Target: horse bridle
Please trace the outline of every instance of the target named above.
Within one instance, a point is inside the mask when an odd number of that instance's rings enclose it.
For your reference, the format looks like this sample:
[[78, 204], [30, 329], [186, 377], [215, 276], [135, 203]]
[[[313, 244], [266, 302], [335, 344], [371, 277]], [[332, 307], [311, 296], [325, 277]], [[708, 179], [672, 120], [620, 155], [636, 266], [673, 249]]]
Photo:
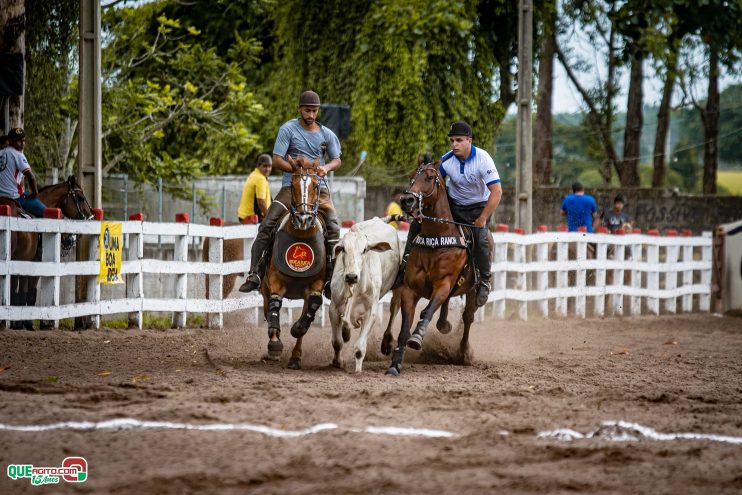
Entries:
[[79, 215], [79, 220], [89, 220], [94, 218], [94, 214], [87, 216], [82, 212], [81, 203], [80, 199], [76, 193], [79, 191], [82, 195], [83, 204], [87, 206], [92, 213], [92, 208], [88, 201], [83, 192], [80, 188], [73, 186], [68, 182], [68, 192], [65, 198], [62, 203], [63, 207], [71, 197], [74, 202]]
[[[430, 219], [435, 217], [428, 217], [422, 213], [424, 200], [432, 196], [438, 189], [441, 184], [440, 180], [440, 176], [436, 171], [435, 181], [430, 191], [426, 193], [420, 192], [414, 192], [408, 189], [403, 192], [413, 197], [416, 201], [416, 210], [413, 214], [413, 216], [426, 219]], [[435, 171], [435, 169], [431, 167], [432, 163], [427, 163], [419, 166], [415, 175], [410, 181], [410, 187], [414, 184], [420, 174], [426, 169], [431, 168]]]
[[[319, 184], [321, 177], [315, 173], [305, 173], [300, 171], [292, 174], [294, 176], [299, 176], [301, 180], [305, 180], [307, 178], [315, 177], [317, 180], [315, 185], [317, 192], [315, 201], [313, 203], [309, 203], [305, 200], [303, 194], [302, 197], [303, 201], [295, 206], [293, 200], [294, 187], [293, 180], [291, 184], [292, 200], [290, 211], [292, 218], [296, 218], [299, 209], [302, 208], [311, 212], [312, 218], [310, 225], [314, 225], [317, 218], [320, 200], [320, 184]], [[303, 167], [299, 170], [305, 170]]]
[[442, 218], [428, 216], [423, 213], [423, 204], [424, 200], [433, 195], [441, 185], [441, 177], [434, 167], [429, 167], [434, 164], [431, 162], [419, 166], [415, 175], [410, 181], [410, 185], [414, 184], [418, 176], [427, 168], [432, 168], [436, 173], [435, 181], [430, 191], [425, 194], [421, 192], [413, 192], [409, 189], [404, 191], [404, 194], [408, 194], [412, 196], [416, 199], [416, 210], [412, 215], [413, 217], [438, 223], [452, 224], [472, 228], [477, 228], [473, 224], [458, 222]]

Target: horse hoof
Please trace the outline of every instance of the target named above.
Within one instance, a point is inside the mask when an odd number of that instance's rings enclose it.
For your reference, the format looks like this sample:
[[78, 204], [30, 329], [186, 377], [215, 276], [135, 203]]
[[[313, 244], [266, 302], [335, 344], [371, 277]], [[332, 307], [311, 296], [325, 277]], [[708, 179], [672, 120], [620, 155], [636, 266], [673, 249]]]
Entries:
[[391, 376], [396, 377], [400, 376], [400, 373], [398, 369], [397, 371], [397, 368], [393, 366], [391, 366], [387, 371], [385, 374], [387, 375], [385, 376]]
[[293, 357], [289, 359], [288, 366], [289, 369], [298, 370], [302, 369], [301, 368], [301, 362], [300, 358], [297, 358]]
[[338, 369], [343, 370], [345, 369], [345, 364], [343, 360], [333, 360], [331, 364], [331, 366]]
[[298, 339], [302, 337], [307, 333], [308, 329], [308, 324], [306, 327], [301, 324], [301, 319], [292, 325], [291, 330], [291, 334], [294, 338]]
[[418, 351], [422, 349], [422, 343], [423, 339], [422, 338], [419, 334], [415, 333], [407, 340], [406, 346], [413, 350], [417, 350]]
[[439, 322], [436, 326], [438, 330], [441, 334], [449, 334], [452, 330], [452, 326], [450, 322], [446, 321], [442, 323]]
[[277, 341], [269, 341], [268, 344], [268, 350], [269, 354], [276, 354], [276, 352], [279, 356], [280, 354], [283, 350], [283, 343], [279, 340], [275, 340]]

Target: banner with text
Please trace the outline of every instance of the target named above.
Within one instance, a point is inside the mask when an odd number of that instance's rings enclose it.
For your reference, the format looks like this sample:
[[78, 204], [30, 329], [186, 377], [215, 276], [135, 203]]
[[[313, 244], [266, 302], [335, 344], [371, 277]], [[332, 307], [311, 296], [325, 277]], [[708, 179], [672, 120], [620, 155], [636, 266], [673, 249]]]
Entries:
[[122, 238], [122, 223], [102, 222], [99, 241], [100, 251], [100, 263], [99, 282], [103, 284], [115, 284], [124, 283], [121, 273], [121, 250], [123, 245]]

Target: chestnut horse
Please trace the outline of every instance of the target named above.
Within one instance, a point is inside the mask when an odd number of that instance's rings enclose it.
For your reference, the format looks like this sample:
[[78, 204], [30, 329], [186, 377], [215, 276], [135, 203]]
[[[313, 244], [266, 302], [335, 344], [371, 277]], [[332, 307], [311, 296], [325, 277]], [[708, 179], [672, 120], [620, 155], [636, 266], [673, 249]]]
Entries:
[[[468, 339], [476, 308], [476, 292], [474, 268], [464, 242], [459, 242], [454, 247], [413, 247], [408, 261], [401, 293], [402, 324], [396, 347], [393, 352], [391, 365], [386, 374], [393, 376], [400, 376], [406, 346], [416, 350], [420, 350], [428, 326], [436, 310], [441, 309], [436, 326], [441, 333], [449, 333], [452, 325], [448, 321], [448, 305], [451, 297], [467, 295], [463, 316], [464, 329], [459, 348], [459, 362], [470, 366], [472, 357]], [[462, 239], [462, 232], [453, 220], [443, 179], [438, 170], [441, 162], [421, 164], [411, 176], [410, 187], [403, 194], [400, 201], [403, 210], [421, 220], [421, 236], [432, 240], [431, 246], [435, 246], [435, 238], [440, 239], [442, 245], [450, 246], [441, 240]], [[421, 298], [430, 299], [429, 303], [422, 312], [414, 333], [409, 335], [417, 303]], [[391, 350], [391, 334], [385, 334], [382, 344], [382, 352], [388, 355]], [[494, 246], [490, 236], [490, 249]]]
[[[71, 219], [86, 220], [93, 218], [92, 209], [81, 187], [77, 184], [75, 176], [70, 176], [66, 181], [41, 188], [38, 197], [48, 208], [59, 208], [64, 216]], [[38, 277], [12, 276], [11, 281], [11, 305], [31, 306], [35, 305], [36, 300]], [[13, 232], [11, 236], [11, 260], [31, 261], [36, 260], [39, 235], [31, 232]], [[9, 205], [11, 209], [11, 216], [20, 216], [19, 212], [20, 208], [14, 199], [0, 198], [0, 204]], [[32, 322], [24, 321], [21, 325], [29, 330], [33, 329]], [[15, 329], [20, 325], [14, 324]]]
[[288, 156], [288, 161], [293, 168], [291, 183], [291, 205], [285, 205], [290, 212], [283, 220], [276, 231], [267, 272], [261, 284], [265, 316], [268, 321], [268, 356], [278, 360], [283, 349], [283, 344], [280, 339], [280, 310], [283, 298], [304, 300], [302, 315], [291, 327], [291, 335], [297, 339], [287, 366], [292, 369], [301, 369], [302, 340], [323, 302], [322, 295], [326, 265], [323, 231], [318, 215], [320, 192], [319, 160], [311, 161], [301, 156], [295, 160]]

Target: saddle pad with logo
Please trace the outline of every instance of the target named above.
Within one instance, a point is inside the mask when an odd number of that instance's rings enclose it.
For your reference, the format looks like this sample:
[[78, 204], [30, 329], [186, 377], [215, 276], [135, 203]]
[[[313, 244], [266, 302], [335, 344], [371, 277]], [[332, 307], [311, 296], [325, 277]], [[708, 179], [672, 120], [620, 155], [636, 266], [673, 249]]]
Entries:
[[324, 237], [321, 231], [310, 237], [295, 237], [284, 230], [279, 230], [275, 235], [275, 240], [273, 248], [273, 263], [283, 275], [302, 278], [315, 276], [322, 271], [324, 265], [325, 253]]

